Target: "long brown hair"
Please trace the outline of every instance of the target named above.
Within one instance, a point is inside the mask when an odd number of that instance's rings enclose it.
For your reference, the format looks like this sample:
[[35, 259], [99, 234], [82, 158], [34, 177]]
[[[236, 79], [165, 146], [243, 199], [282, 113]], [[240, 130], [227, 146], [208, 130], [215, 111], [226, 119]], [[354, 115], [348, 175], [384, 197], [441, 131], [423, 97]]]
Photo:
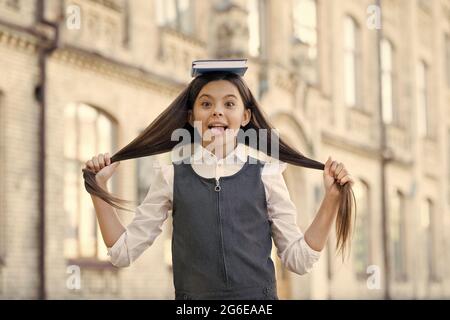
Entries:
[[[220, 72], [212, 72], [194, 78], [189, 84], [175, 99], [146, 129], [127, 145], [121, 149], [111, 157], [111, 163], [118, 161], [154, 155], [170, 151], [180, 142], [171, 140], [173, 131], [182, 128], [188, 130], [193, 142], [195, 130], [188, 120], [188, 112], [193, 109], [194, 103], [203, 86], [212, 81], [221, 80], [227, 80], [236, 86], [244, 103], [244, 107], [251, 109], [251, 120], [246, 126], [241, 128], [244, 132], [250, 129], [266, 129], [267, 137], [264, 141], [267, 145], [267, 150], [261, 150], [260, 138], [257, 134], [258, 144], [257, 149], [263, 151], [271, 156], [271, 144], [274, 136], [272, 132], [273, 128], [265, 118], [258, 103], [242, 78], [234, 73]], [[344, 255], [347, 246], [349, 247], [350, 239], [353, 203], [354, 196], [350, 183], [341, 186], [337, 183], [340, 193], [340, 202], [335, 226], [337, 239], [335, 248]], [[324, 164], [306, 157], [300, 152], [287, 144], [284, 140], [277, 136], [279, 147], [279, 160], [295, 165], [315, 169], [324, 170]], [[115, 208], [131, 211], [121, 205], [132, 202], [117, 198], [104, 190], [97, 184], [94, 172], [86, 169], [82, 169], [87, 192], [100, 198]]]

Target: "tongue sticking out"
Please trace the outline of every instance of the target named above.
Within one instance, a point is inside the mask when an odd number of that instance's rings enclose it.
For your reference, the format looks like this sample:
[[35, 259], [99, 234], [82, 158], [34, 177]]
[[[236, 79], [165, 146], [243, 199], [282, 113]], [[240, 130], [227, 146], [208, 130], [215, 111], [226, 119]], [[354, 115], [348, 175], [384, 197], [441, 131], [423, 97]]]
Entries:
[[210, 129], [212, 134], [215, 135], [219, 135], [223, 134], [225, 130], [224, 127], [213, 127]]

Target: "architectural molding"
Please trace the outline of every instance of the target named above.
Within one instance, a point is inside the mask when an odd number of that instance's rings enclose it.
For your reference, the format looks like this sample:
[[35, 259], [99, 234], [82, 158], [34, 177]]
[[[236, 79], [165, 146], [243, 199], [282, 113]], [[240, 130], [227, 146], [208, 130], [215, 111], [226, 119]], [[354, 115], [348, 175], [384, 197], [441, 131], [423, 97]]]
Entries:
[[118, 12], [122, 12], [123, 10], [123, 1], [113, 0], [85, 0], [83, 1], [87, 1], [95, 3], [100, 5], [104, 7], [112, 10]]
[[343, 137], [323, 131], [321, 133], [321, 139], [323, 143], [334, 146], [340, 149], [364, 156], [379, 160], [381, 160], [381, 153], [379, 149], [375, 147], [353, 141], [347, 138]]
[[171, 95], [177, 94], [186, 85], [170, 78], [159, 75], [138, 67], [106, 57], [96, 52], [92, 52], [73, 46], [67, 45], [55, 51], [51, 58], [63, 62], [81, 69], [87, 69], [98, 73], [110, 78], [114, 78], [131, 83], [137, 87], [144, 87], [148, 88]]
[[206, 43], [200, 39], [191, 35], [181, 32], [173, 28], [166, 26], [160, 26], [159, 28], [159, 32], [161, 32], [161, 36], [164, 36], [164, 34], [169, 34], [174, 37], [175, 37], [179, 40], [184, 42], [190, 45], [200, 47], [206, 49], [207, 47]]
[[8, 27], [6, 27], [0, 22], [0, 44], [17, 50], [29, 53], [36, 53], [38, 49], [39, 45], [39, 41], [38, 37], [25, 33], [15, 31], [11, 31]]

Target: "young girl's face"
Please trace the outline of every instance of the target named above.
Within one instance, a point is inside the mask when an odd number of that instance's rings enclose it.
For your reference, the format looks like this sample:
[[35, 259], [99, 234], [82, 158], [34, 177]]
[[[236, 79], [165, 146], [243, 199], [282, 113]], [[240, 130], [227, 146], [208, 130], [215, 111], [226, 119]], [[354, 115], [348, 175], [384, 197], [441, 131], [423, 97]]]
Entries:
[[194, 103], [193, 110], [189, 112], [189, 122], [199, 130], [201, 129], [203, 147], [212, 142], [221, 143], [225, 143], [236, 136], [241, 126], [247, 125], [251, 117], [251, 111], [245, 107], [239, 92], [236, 86], [230, 82], [225, 80], [218, 80], [207, 83], [200, 91]]

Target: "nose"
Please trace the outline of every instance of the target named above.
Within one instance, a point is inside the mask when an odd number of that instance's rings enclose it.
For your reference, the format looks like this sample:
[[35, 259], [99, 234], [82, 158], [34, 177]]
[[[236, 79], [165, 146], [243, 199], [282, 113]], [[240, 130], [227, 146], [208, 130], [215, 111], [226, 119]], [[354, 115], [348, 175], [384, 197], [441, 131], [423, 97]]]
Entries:
[[222, 106], [221, 108], [221, 106], [217, 106], [214, 108], [213, 115], [214, 116], [223, 116]]
[[213, 112], [213, 116], [220, 116], [218, 115], [222, 116], [223, 116], [223, 115], [222, 111], [218, 110], [216, 110]]

